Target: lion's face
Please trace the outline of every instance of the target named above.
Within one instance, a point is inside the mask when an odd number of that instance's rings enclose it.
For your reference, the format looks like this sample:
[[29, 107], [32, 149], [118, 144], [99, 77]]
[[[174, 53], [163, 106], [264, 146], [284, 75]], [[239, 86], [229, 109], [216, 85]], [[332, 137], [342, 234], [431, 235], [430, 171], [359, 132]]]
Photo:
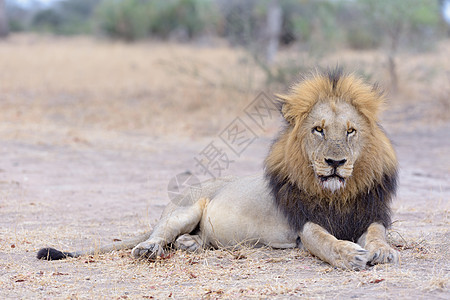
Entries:
[[344, 188], [348, 180], [352, 175], [354, 165], [360, 154], [364, 140], [365, 129], [367, 126], [364, 119], [352, 105], [345, 101], [333, 100], [331, 101], [319, 101], [312, 109], [302, 126], [302, 130], [304, 135], [305, 149], [319, 185], [324, 189], [333, 192]]
[[376, 85], [372, 86], [352, 75], [346, 75], [336, 71], [325, 73], [317, 73], [292, 86], [289, 94], [277, 96], [281, 104], [281, 112], [286, 121], [286, 126], [274, 143], [265, 161], [266, 174], [277, 193], [287, 194], [292, 185], [312, 199], [316, 196], [330, 201], [339, 200], [342, 205], [390, 178], [396, 178], [397, 162], [395, 153], [389, 140], [378, 123], [378, 114], [384, 102], [383, 95]]

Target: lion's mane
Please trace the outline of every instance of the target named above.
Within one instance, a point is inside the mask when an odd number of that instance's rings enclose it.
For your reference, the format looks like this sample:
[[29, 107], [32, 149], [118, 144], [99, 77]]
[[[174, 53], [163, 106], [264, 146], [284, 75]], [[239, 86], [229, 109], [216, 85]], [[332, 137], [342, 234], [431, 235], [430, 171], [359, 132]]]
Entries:
[[[316, 73], [293, 86], [287, 95], [279, 95], [282, 113], [287, 122], [285, 127], [273, 144], [265, 162], [265, 174], [278, 207], [286, 216], [291, 226], [296, 230], [302, 230], [304, 224], [309, 221], [319, 224], [339, 239], [355, 241], [364, 233], [372, 222], [380, 222], [387, 228], [391, 226], [390, 203], [397, 186], [397, 159], [391, 143], [378, 123], [378, 115], [384, 102], [383, 94], [377, 87], [368, 84], [353, 75], [344, 74], [339, 68], [320, 73]], [[312, 130], [304, 125], [304, 121], [315, 104], [320, 100], [334, 101], [338, 99], [350, 103], [365, 118], [365, 147], [355, 163], [353, 173], [343, 189], [334, 193], [324, 191], [319, 185], [305, 149], [304, 137]]]

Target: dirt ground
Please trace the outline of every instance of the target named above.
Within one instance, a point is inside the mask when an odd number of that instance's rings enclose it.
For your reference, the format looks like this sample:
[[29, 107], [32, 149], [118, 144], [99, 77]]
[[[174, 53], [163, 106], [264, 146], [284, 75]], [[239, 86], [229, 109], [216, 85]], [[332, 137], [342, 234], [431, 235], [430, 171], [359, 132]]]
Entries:
[[[282, 250], [266, 249], [206, 250], [198, 254], [175, 252], [156, 262], [134, 261], [127, 251], [51, 262], [36, 260], [37, 249], [47, 246], [70, 251], [130, 237], [150, 229], [168, 202], [167, 184], [177, 173], [195, 169], [195, 158], [210, 142], [218, 141], [221, 131], [238, 116], [245, 120], [244, 109], [264, 89], [263, 74], [245, 60], [245, 52], [220, 45], [213, 47], [166, 44], [150, 42], [130, 45], [82, 38], [60, 39], [18, 35], [0, 44], [0, 299], [59, 299], [244, 298], [292, 298], [449, 299], [448, 283], [450, 271], [449, 257], [450, 137], [449, 42], [443, 43], [433, 52], [402, 57], [399, 61], [400, 93], [390, 97], [382, 122], [394, 143], [400, 162], [400, 188], [393, 205], [393, 227], [389, 234], [390, 243], [400, 251], [400, 265], [378, 265], [359, 272], [335, 269], [300, 249]], [[262, 171], [262, 162], [279, 124], [275, 119], [263, 130], [253, 127], [257, 139], [239, 157], [230, 155], [234, 161], [223, 174], [244, 175]], [[324, 64], [339, 59], [349, 68], [360, 66], [383, 83], [382, 54], [375, 52], [353, 53], [344, 51], [324, 58]]]

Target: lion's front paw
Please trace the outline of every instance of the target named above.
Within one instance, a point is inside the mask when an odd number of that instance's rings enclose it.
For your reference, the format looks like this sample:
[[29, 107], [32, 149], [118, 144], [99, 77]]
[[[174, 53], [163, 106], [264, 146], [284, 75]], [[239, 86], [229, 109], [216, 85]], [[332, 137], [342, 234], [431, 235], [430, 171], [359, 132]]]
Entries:
[[388, 263], [399, 263], [399, 257], [398, 252], [391, 247], [383, 241], [379, 241], [375, 240], [367, 243], [364, 247], [370, 252], [369, 259], [369, 264]]
[[334, 266], [347, 269], [361, 270], [365, 268], [368, 261], [370, 257], [368, 251], [357, 244], [349, 241], [338, 240], [336, 243], [334, 248], [335, 256], [334, 262], [331, 262]]
[[139, 244], [134, 248], [133, 248], [131, 253], [133, 257], [138, 259], [141, 258], [152, 259], [156, 259], [158, 256], [162, 256], [164, 253], [163, 247], [156, 243], [148, 242], [150, 241], [146, 241]]

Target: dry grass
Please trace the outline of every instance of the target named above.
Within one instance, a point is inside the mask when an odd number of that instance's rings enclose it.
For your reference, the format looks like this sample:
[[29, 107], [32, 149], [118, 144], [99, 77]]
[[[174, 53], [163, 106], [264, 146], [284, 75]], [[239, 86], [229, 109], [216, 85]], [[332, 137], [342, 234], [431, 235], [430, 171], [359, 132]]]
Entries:
[[[0, 44], [0, 56], [7, 58], [0, 61], [1, 101], [1, 118], [6, 122], [21, 123], [25, 126], [46, 125], [51, 127], [76, 129], [127, 130], [142, 130], [147, 134], [158, 135], [168, 133], [193, 134], [194, 129], [209, 133], [216, 132], [225, 115], [238, 111], [254, 93], [255, 84], [248, 81], [255, 80], [248, 65], [240, 62], [245, 56], [244, 52], [227, 48], [206, 48], [154, 43], [136, 44], [132, 45], [119, 43], [93, 41], [87, 38], [61, 39], [20, 36], [11, 38], [8, 42]], [[208, 129], [194, 127], [208, 122]], [[212, 111], [216, 114], [212, 121], [208, 116]]]
[[[0, 56], [8, 59], [0, 59], [1, 105], [0, 116], [4, 127], [10, 123], [14, 123], [15, 132], [4, 133], [11, 136], [18, 133], [16, 128], [19, 122], [24, 129], [47, 126], [49, 130], [64, 130], [74, 132], [78, 130], [139, 131], [152, 135], [172, 134], [183, 135], [211, 135], [223, 128], [231, 117], [235, 116], [262, 88], [265, 76], [244, 51], [225, 47], [213, 48], [173, 44], [148, 43], [128, 44], [94, 41], [88, 38], [60, 39], [29, 36], [18, 36], [0, 44]], [[405, 55], [399, 58], [399, 69], [401, 84], [400, 93], [392, 96], [396, 103], [402, 100], [413, 106], [420, 106], [420, 112], [428, 114], [428, 118], [448, 120], [448, 99], [449, 63], [447, 56], [450, 46], [448, 42], [442, 44], [435, 52], [417, 57]], [[352, 52], [342, 52], [325, 58], [318, 63], [323, 66], [332, 65], [338, 62], [349, 70], [360, 70], [373, 80], [378, 80], [386, 86], [387, 75], [384, 70], [384, 54], [377, 52], [356, 53]], [[293, 55], [287, 52], [280, 55], [280, 61]]]
[[[384, 122], [394, 139], [401, 163], [401, 188], [394, 205], [394, 227], [389, 236], [391, 244], [400, 251], [401, 265], [381, 265], [359, 272], [336, 270], [302, 250], [242, 249], [238, 251], [206, 250], [196, 254], [173, 252], [157, 262], [145, 262], [132, 260], [127, 251], [55, 262], [36, 261], [34, 252], [46, 245], [69, 250], [91, 246], [132, 235], [148, 228], [148, 222], [154, 224], [167, 200], [166, 189], [168, 180], [179, 171], [191, 168], [193, 157], [257, 95], [264, 83], [263, 73], [249, 61], [246, 53], [237, 49], [156, 43], [126, 44], [92, 40], [88, 38], [59, 39], [21, 35], [0, 44], [0, 199], [0, 298], [89, 299], [212, 298], [319, 298], [448, 299], [449, 255], [449, 140], [449, 42], [443, 42], [435, 52], [418, 56], [406, 55], [399, 58], [400, 94], [392, 95]], [[322, 65], [340, 63], [351, 69], [358, 69], [382, 82], [386, 78], [382, 52], [359, 53], [343, 51], [323, 58]], [[265, 133], [256, 145], [240, 158], [237, 175], [260, 170], [260, 158], [265, 155], [273, 130]], [[282, 52], [279, 59], [290, 57], [294, 53]]]

